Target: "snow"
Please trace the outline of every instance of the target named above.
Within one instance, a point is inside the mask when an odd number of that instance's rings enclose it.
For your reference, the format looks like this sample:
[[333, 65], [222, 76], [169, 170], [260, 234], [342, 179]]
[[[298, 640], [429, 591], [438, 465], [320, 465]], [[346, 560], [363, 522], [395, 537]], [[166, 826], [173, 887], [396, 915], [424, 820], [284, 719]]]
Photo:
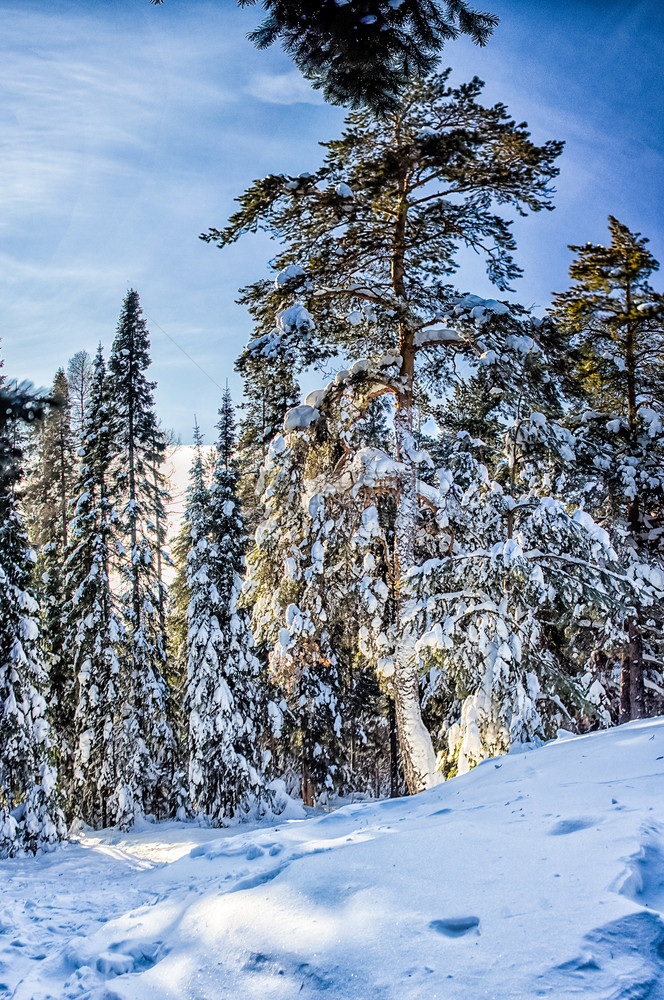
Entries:
[[433, 346], [445, 343], [463, 343], [463, 338], [455, 331], [447, 328], [434, 326], [417, 331], [414, 338], [415, 346], [420, 347]]
[[286, 333], [296, 332], [300, 334], [305, 334], [311, 331], [314, 325], [313, 318], [306, 308], [301, 303], [297, 303], [288, 307], [279, 313], [277, 317], [277, 325], [278, 329]]
[[305, 275], [305, 271], [303, 267], [299, 265], [290, 265], [278, 272], [275, 282], [275, 287], [278, 289], [292, 279]]
[[319, 410], [311, 405], [303, 404], [288, 410], [284, 418], [284, 432], [289, 432], [295, 430], [308, 428], [312, 422], [316, 420], [320, 415]]
[[305, 397], [305, 404], [319, 410], [325, 398], [327, 391], [326, 387], [321, 389], [314, 390]]
[[412, 798], [353, 803], [332, 813], [310, 812], [308, 817], [221, 831], [178, 822], [143, 824], [129, 834], [80, 828], [69, 845], [38, 858], [19, 858], [0, 862], [0, 993], [18, 1000], [89, 998], [93, 1000], [214, 1000], [222, 996], [282, 1000], [328, 997], [393, 1000], [490, 998], [494, 1000], [660, 997], [664, 965], [664, 719], [655, 719], [581, 737], [571, 735], [527, 752], [490, 759], [469, 773]]

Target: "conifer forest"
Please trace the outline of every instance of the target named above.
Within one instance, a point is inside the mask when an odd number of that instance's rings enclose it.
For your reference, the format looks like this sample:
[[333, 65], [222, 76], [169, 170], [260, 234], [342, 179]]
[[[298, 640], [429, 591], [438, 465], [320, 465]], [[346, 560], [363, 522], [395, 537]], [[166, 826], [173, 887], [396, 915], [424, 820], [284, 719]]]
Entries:
[[[265, 227], [280, 241], [272, 278], [260, 276], [240, 293], [255, 329], [237, 361], [246, 394], [239, 419], [228, 389], [219, 400], [218, 438], [210, 455], [197, 430], [184, 517], [170, 552], [165, 548], [167, 486], [161, 471], [167, 444], [154, 405], [149, 333], [136, 290], [127, 292], [110, 349], [76, 353], [44, 394], [4, 381], [2, 422], [1, 845], [3, 854], [38, 849], [60, 838], [71, 821], [129, 829], [138, 816], [201, 816], [215, 826], [279, 811], [287, 794], [311, 806], [356, 792], [375, 797], [419, 792], [521, 742], [546, 741], [561, 727], [581, 733], [659, 714], [664, 706], [662, 524], [664, 489], [664, 297], [650, 282], [658, 267], [643, 236], [610, 215], [606, 245], [576, 244], [568, 288], [556, 290], [544, 317], [498, 296], [521, 271], [505, 209], [527, 214], [551, 208], [562, 142], [550, 139], [538, 147], [503, 105], [486, 106], [478, 78], [454, 87], [446, 70], [408, 83], [394, 108], [350, 111], [342, 135], [327, 142], [315, 173], [269, 175], [247, 187], [229, 221], [201, 236], [224, 252], [245, 234]], [[465, 292], [456, 254], [466, 247], [483, 256], [497, 299]], [[298, 380], [304, 370], [333, 368], [336, 376], [302, 400]]]
[[[521, 744], [540, 744], [564, 728], [578, 734], [652, 716], [664, 710], [664, 300], [647, 238], [611, 214], [603, 246], [578, 233], [567, 287], [552, 289], [550, 306], [540, 314], [501, 297], [523, 273], [510, 219], [553, 209], [563, 141], [551, 137], [538, 145], [508, 107], [484, 100], [482, 80], [455, 84], [451, 70], [435, 69], [442, 23], [432, 21], [420, 40], [412, 24], [381, 40], [404, 46], [404, 29], [418, 54], [415, 60], [372, 53], [388, 76], [372, 75], [364, 90], [343, 38], [327, 75], [314, 30], [303, 39], [288, 4], [263, 5], [272, 11], [256, 43], [265, 45], [283, 36], [303, 71], [321, 80], [328, 99], [350, 106], [341, 134], [323, 143], [318, 166], [295, 175], [269, 174], [237, 193], [237, 211], [200, 237], [226, 255], [248, 234], [266, 230], [278, 242], [270, 273], [267, 263], [239, 293], [254, 332], [237, 359], [244, 399], [220, 393], [215, 447], [205, 447], [198, 426], [182, 523], [167, 547], [168, 484], [162, 472], [168, 441], [153, 403], [150, 334], [137, 291], [130, 290], [121, 308], [114, 338], [93, 356], [82, 348], [57, 371], [46, 391], [3, 377], [0, 415], [0, 854], [48, 848], [73, 822], [129, 830], [137, 819], [195, 816], [214, 827], [279, 814], [290, 796], [314, 807], [356, 795], [413, 795]], [[496, 298], [484, 298], [466, 289], [463, 262], [469, 250], [482, 258]], [[447, 5], [464, 29], [483, 45], [494, 28], [490, 17]], [[321, 385], [303, 398], [299, 382], [313, 373]]]
[[652, 0], [628, 6], [497, 2], [494, 13], [465, 0], [67, 0], [61, 5], [0, 0], [2, 89], [8, 138], [0, 160], [4, 246], [0, 256], [6, 312], [0, 338], [0, 998], [22, 1000], [444, 1000], [663, 1000], [664, 956], [664, 287], [660, 274], [663, 135], [652, 115], [657, 63], [664, 64], [664, 16]]

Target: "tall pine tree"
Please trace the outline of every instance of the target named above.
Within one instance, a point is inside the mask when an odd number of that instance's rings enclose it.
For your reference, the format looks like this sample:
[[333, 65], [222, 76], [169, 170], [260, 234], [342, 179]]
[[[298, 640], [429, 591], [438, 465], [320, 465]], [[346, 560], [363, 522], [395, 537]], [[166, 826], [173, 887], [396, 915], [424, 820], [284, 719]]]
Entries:
[[113, 401], [112, 428], [114, 457], [111, 470], [111, 489], [117, 501], [117, 520], [115, 524], [115, 564], [123, 582], [120, 605], [127, 640], [121, 652], [122, 672], [120, 690], [124, 722], [122, 743], [116, 748], [117, 781], [116, 810], [121, 826], [130, 825], [135, 817], [146, 810], [161, 811], [165, 803], [173, 765], [172, 733], [166, 718], [167, 691], [163, 675], [166, 659], [166, 642], [161, 585], [158, 573], [159, 523], [166, 516], [163, 509], [164, 493], [159, 468], [166, 447], [154, 414], [154, 384], [145, 377], [150, 363], [148, 333], [137, 292], [131, 289], [125, 298], [110, 356], [108, 370], [108, 390]]
[[[577, 433], [586, 447], [586, 476], [582, 500], [611, 531], [625, 561], [638, 565], [643, 561], [659, 572], [664, 566], [664, 361], [664, 295], [653, 290], [648, 279], [660, 266], [647, 247], [648, 240], [611, 216], [609, 220], [610, 246], [589, 244], [569, 247], [576, 255], [569, 272], [574, 284], [566, 291], [555, 296], [553, 314], [570, 337], [572, 368], [582, 391], [576, 405]], [[622, 657], [620, 720], [640, 717], [662, 707], [659, 679], [645, 665], [644, 654], [661, 654], [662, 617], [646, 606], [626, 618], [627, 637]]]
[[94, 360], [93, 374], [81, 448], [77, 487], [69, 530], [70, 540], [66, 565], [67, 581], [72, 597], [67, 613], [66, 652], [73, 665], [76, 682], [76, 707], [74, 721], [75, 749], [72, 781], [70, 785], [70, 812], [94, 827], [111, 825], [124, 819], [117, 796], [117, 748], [128, 738], [124, 731], [125, 719], [121, 710], [122, 682], [117, 650], [123, 646], [125, 638], [110, 585], [111, 553], [116, 515], [110, 490], [110, 466], [113, 456], [111, 425], [112, 400], [110, 396], [101, 344]]
[[[436, 781], [436, 757], [421, 717], [412, 630], [407, 617], [404, 581], [418, 562], [417, 529], [428, 500], [419, 487], [418, 467], [423, 461], [413, 437], [414, 401], [427, 385], [440, 395], [455, 377], [455, 359], [460, 353], [469, 357], [498, 348], [506, 333], [490, 320], [507, 312], [504, 304], [473, 299], [477, 324], [453, 331], [448, 317], [465, 311], [467, 299], [454, 293], [445, 280], [455, 271], [457, 248], [465, 246], [485, 255], [489, 276], [501, 289], [521, 273], [513, 258], [515, 243], [501, 205], [523, 213], [551, 207], [555, 161], [562, 147], [557, 141], [535, 146], [524, 124], [516, 125], [502, 104], [485, 108], [479, 100], [483, 84], [477, 79], [453, 89], [445, 73], [413, 86], [395, 110], [382, 120], [364, 112], [350, 115], [342, 138], [326, 144], [329, 154], [317, 173], [290, 177], [272, 175], [254, 183], [240, 199], [240, 208], [224, 230], [212, 230], [203, 237], [223, 247], [247, 232], [266, 227], [286, 244], [276, 263], [281, 270], [274, 288], [265, 291], [262, 323], [247, 350], [257, 358], [292, 357], [299, 367], [324, 363], [343, 352], [364, 354], [329, 389], [330, 401], [340, 396], [345, 378], [358, 384], [366, 406], [374, 396], [389, 394], [394, 406], [395, 449], [389, 476], [387, 463], [375, 470], [395, 496], [396, 508], [391, 561], [397, 599], [398, 634], [393, 681], [402, 758], [408, 787], [414, 792]], [[303, 411], [286, 418], [288, 427], [304, 427], [319, 416], [324, 391]]]

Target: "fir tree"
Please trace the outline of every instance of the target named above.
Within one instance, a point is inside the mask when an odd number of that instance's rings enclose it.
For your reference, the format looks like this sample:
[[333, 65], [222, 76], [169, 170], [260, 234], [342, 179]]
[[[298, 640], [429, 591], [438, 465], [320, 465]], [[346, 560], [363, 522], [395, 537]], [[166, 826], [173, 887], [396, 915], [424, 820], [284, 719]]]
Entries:
[[41, 646], [44, 654], [49, 686], [48, 713], [53, 732], [62, 781], [70, 782], [73, 753], [72, 737], [75, 706], [74, 675], [63, 646], [64, 626], [64, 610], [69, 597], [63, 569], [68, 540], [69, 503], [73, 492], [76, 447], [71, 427], [71, 414], [68, 381], [63, 370], [59, 369], [54, 378], [52, 397], [57, 403], [35, 429], [36, 452], [27, 481], [24, 497], [27, 524], [31, 540], [37, 549], [38, 557], [35, 573], [37, 595], [41, 611]]
[[18, 508], [14, 489], [21, 477], [20, 456], [11, 440], [11, 416], [31, 418], [43, 408], [43, 402], [27, 391], [4, 386], [4, 379], [0, 374], [0, 393], [8, 404], [0, 416], [0, 541], [0, 751], [0, 857], [10, 856], [22, 850], [33, 852], [49, 848], [65, 835], [65, 824], [57, 801], [55, 771], [49, 760], [51, 744], [44, 696], [46, 677], [38, 643], [38, 605], [29, 587], [29, 578], [36, 557], [29, 545]]
[[515, 246], [508, 222], [496, 208], [504, 204], [522, 213], [549, 208], [560, 142], [534, 145], [524, 124], [515, 125], [503, 104], [488, 108], [478, 103], [482, 85], [477, 79], [456, 89], [448, 86], [446, 74], [413, 86], [396, 110], [381, 121], [364, 112], [350, 115], [342, 139], [328, 143], [326, 162], [314, 175], [270, 176], [254, 184], [239, 200], [241, 207], [225, 230], [211, 230], [204, 238], [224, 246], [256, 228], [268, 228], [287, 245], [275, 262], [280, 271], [274, 287], [264, 294], [257, 332], [246, 351], [258, 359], [291, 358], [298, 367], [327, 362], [342, 351], [369, 354], [338, 374], [335, 385], [308, 398], [306, 406], [286, 415], [285, 429], [306, 429], [328, 405], [335, 407], [347, 381], [355, 388], [360, 409], [378, 395], [390, 394], [394, 405], [395, 453], [381, 465], [374, 453], [355, 460], [351, 451], [341, 458], [336, 475], [358, 494], [363, 489], [349, 467], [364, 468], [364, 483], [391, 492], [396, 502], [390, 561], [397, 601], [397, 623], [393, 682], [403, 765], [409, 789], [414, 792], [436, 781], [436, 758], [420, 713], [417, 670], [413, 658], [413, 635], [406, 615], [404, 579], [417, 564], [419, 526], [431, 501], [427, 483], [419, 477], [417, 466], [427, 461], [417, 450], [413, 434], [413, 404], [427, 384], [441, 395], [455, 379], [455, 356], [499, 351], [510, 334], [498, 318], [508, 312], [504, 304], [455, 293], [445, 282], [455, 269], [455, 253], [461, 245], [485, 254], [489, 276], [501, 289], [521, 273], [512, 256]]
[[192, 803], [214, 823], [220, 825], [264, 808], [267, 795], [262, 774], [261, 727], [262, 708], [258, 688], [260, 670], [246, 613], [238, 605], [244, 571], [245, 532], [236, 494], [237, 474], [232, 462], [234, 422], [230, 393], [226, 389], [221, 406], [216, 461], [210, 490], [204, 483], [199, 435], [186, 513], [190, 537], [190, 549], [187, 561], [190, 598], [188, 613], [188, 662], [186, 704], [189, 721], [189, 784]]
[[111, 489], [117, 500], [116, 563], [124, 582], [120, 606], [126, 630], [126, 645], [121, 654], [122, 671], [120, 695], [123, 700], [122, 712], [125, 720], [122, 744], [116, 748], [117, 787], [113, 806], [121, 826], [130, 825], [135, 817], [146, 809], [159, 810], [167, 794], [165, 785], [172, 778], [172, 734], [166, 718], [167, 692], [163, 676], [166, 659], [166, 642], [161, 585], [158, 574], [159, 522], [165, 519], [163, 507], [164, 493], [159, 470], [165, 447], [154, 413], [153, 385], [144, 375], [150, 363], [148, 333], [137, 293], [131, 290], [125, 299], [109, 361], [108, 390], [113, 400], [112, 425], [114, 454]]
[[569, 271], [574, 284], [568, 291], [554, 296], [554, 315], [567, 329], [573, 341], [575, 371], [591, 402], [614, 423], [609, 430], [614, 443], [611, 467], [606, 469], [606, 490], [615, 514], [626, 522], [633, 535], [641, 535], [649, 531], [662, 506], [661, 421], [659, 415], [664, 399], [664, 363], [661, 356], [664, 343], [664, 296], [654, 291], [647, 280], [660, 266], [646, 247], [647, 241], [610, 216], [611, 245], [607, 247], [590, 244], [569, 247], [577, 256]]
[[72, 813], [94, 827], [111, 825], [125, 819], [116, 796], [118, 774], [115, 749], [127, 739], [123, 729], [125, 722], [121, 709], [121, 674], [117, 651], [124, 643], [123, 629], [114, 605], [110, 584], [111, 550], [116, 516], [110, 491], [110, 467], [113, 456], [113, 440], [111, 432], [113, 401], [110, 396], [101, 344], [95, 357], [85, 430], [82, 441], [76, 496], [73, 505], [68, 556], [66, 566], [68, 586], [73, 595], [67, 610], [66, 651], [72, 663], [76, 680], [75, 745], [73, 780], [69, 789]]

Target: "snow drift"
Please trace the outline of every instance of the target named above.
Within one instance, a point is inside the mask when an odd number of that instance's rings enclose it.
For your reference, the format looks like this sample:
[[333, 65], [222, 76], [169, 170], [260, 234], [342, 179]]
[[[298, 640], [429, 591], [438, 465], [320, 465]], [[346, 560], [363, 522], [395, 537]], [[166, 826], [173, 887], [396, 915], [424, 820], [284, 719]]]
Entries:
[[0, 863], [3, 907], [0, 923], [0, 994], [22, 1000], [87, 997], [93, 1000], [224, 1000], [230, 998], [284, 1000], [319, 997], [395, 1000], [491, 998], [664, 998], [664, 719], [656, 719], [582, 737], [563, 737], [538, 749], [487, 761], [471, 772], [414, 798], [351, 804], [335, 812], [263, 826], [218, 831], [172, 822], [146, 826], [129, 834], [81, 832], [74, 843], [38, 859], [16, 859]]

